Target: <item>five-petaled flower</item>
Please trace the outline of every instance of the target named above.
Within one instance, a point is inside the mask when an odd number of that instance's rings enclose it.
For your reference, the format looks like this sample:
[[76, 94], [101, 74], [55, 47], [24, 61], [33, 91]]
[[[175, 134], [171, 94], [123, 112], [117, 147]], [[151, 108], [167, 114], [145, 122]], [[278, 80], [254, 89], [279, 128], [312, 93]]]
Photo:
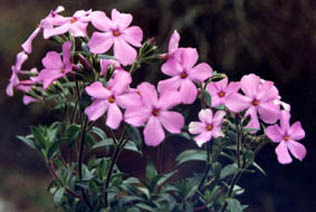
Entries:
[[189, 132], [192, 134], [200, 134], [194, 138], [194, 139], [199, 147], [200, 147], [205, 143], [209, 141], [213, 138], [217, 138], [224, 135], [221, 129], [223, 119], [226, 113], [223, 111], [217, 111], [213, 118], [213, 114], [211, 110], [212, 109], [203, 109], [199, 112], [199, 116], [200, 122], [195, 121], [190, 123], [189, 126]]
[[266, 131], [266, 135], [274, 142], [279, 143], [275, 150], [276, 154], [277, 154], [278, 160], [281, 164], [287, 164], [292, 162], [292, 159], [289, 153], [289, 150], [293, 156], [301, 161], [306, 155], [306, 150], [304, 146], [296, 141], [305, 138], [305, 132], [302, 127], [300, 122], [298, 121], [291, 125], [290, 124], [290, 113], [286, 111], [282, 111], [280, 119], [280, 126], [276, 124], [271, 126], [267, 127]]

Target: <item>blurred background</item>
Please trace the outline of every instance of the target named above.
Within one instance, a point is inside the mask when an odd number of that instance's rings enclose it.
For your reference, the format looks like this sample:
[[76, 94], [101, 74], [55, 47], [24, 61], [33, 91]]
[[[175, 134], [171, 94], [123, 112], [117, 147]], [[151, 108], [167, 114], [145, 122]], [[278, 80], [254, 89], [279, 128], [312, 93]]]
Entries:
[[[134, 16], [133, 24], [138, 25], [144, 30], [144, 38], [155, 36], [158, 44], [165, 52], [170, 35], [176, 28], [181, 34], [180, 45], [186, 47], [190, 46], [198, 48], [201, 61], [206, 61], [216, 70], [226, 73], [233, 80], [238, 80], [245, 74], [254, 73], [265, 79], [274, 81], [280, 92], [282, 100], [291, 104], [292, 122], [300, 120], [306, 132], [306, 138], [302, 141], [309, 153], [302, 163], [296, 160], [291, 164], [284, 166], [278, 164], [274, 151], [275, 145], [267, 145], [256, 160], [266, 170], [267, 176], [247, 174], [240, 183], [247, 188], [242, 198], [243, 203], [250, 204], [248, 212], [306, 212], [316, 211], [316, 174], [315, 170], [316, 150], [315, 116], [316, 112], [316, 73], [315, 69], [316, 55], [316, 1], [310, 0], [202, 0], [72, 0], [0, 0], [0, 69], [2, 73], [0, 88], [0, 207], [0, 211], [54, 211], [50, 195], [46, 191], [50, 177], [44, 164], [37, 153], [18, 141], [15, 136], [28, 134], [28, 126], [50, 121], [45, 110], [41, 105], [35, 104], [25, 107], [22, 102], [22, 97], [18, 94], [11, 98], [6, 97], [5, 90], [11, 73], [10, 68], [15, 62], [15, 54], [21, 50], [20, 46], [32, 32], [42, 18], [59, 5], [63, 5], [66, 9], [63, 15], [70, 15], [78, 9], [104, 10], [108, 15], [113, 7], [120, 11], [130, 13]], [[24, 67], [30, 68], [34, 66], [40, 67], [40, 61], [50, 44], [38, 37], [33, 44], [34, 51]], [[154, 83], [163, 76], [156, 67], [151, 70], [145, 66], [141, 77]], [[164, 150], [168, 154], [168, 148], [175, 149], [167, 145]]]

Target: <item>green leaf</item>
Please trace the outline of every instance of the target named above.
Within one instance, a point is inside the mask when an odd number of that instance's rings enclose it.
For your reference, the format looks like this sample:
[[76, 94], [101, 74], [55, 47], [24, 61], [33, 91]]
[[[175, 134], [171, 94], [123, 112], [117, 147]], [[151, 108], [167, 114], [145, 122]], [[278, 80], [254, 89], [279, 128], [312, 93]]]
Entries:
[[106, 140], [107, 138], [107, 136], [105, 132], [100, 128], [94, 126], [90, 131], [94, 133], [99, 136], [102, 140]]
[[150, 184], [151, 182], [157, 174], [158, 174], [156, 169], [151, 159], [148, 159], [146, 167], [146, 179], [147, 179]]
[[104, 59], [117, 60], [117, 58], [113, 56], [109, 55], [102, 54], [104, 55], [98, 55], [98, 59]]
[[67, 142], [68, 146], [70, 146], [75, 143], [78, 138], [79, 138], [80, 134], [81, 126], [79, 125], [69, 125], [66, 130], [66, 144]]
[[211, 108], [212, 104], [212, 100], [211, 96], [208, 91], [203, 90], [202, 93], [202, 95], [205, 101], [207, 106], [210, 108]]
[[247, 158], [247, 163], [250, 164], [252, 164], [254, 161], [255, 157], [254, 152], [250, 150], [246, 150], [245, 154], [246, 160]]
[[141, 208], [139, 209], [143, 209], [143, 210], [152, 212], [155, 211], [154, 208], [144, 203], [138, 203], [134, 206]]
[[139, 153], [141, 155], [142, 155], [142, 151], [138, 149], [137, 145], [132, 141], [130, 140], [125, 144], [124, 149], [125, 150], [133, 151]]
[[83, 42], [82, 41], [81, 47], [84, 52], [88, 54], [91, 54], [87, 45], [87, 43]]
[[32, 139], [28, 138], [31, 136], [16, 136], [18, 139], [26, 144], [30, 147], [34, 149], [37, 149]]
[[227, 201], [229, 212], [242, 212], [242, 208], [240, 202], [236, 199], [231, 199], [227, 200]]
[[34, 139], [36, 146], [37, 146], [41, 149], [45, 149], [47, 145], [47, 140], [43, 131], [43, 128], [39, 127], [30, 127], [31, 132], [34, 138]]
[[128, 126], [127, 132], [130, 137], [131, 140], [134, 141], [140, 151], [142, 148], [142, 138], [139, 132], [138, 128], [132, 126]]
[[177, 173], [177, 170], [175, 170], [171, 172], [164, 175], [158, 180], [157, 185], [160, 186], [162, 185], [170, 178], [176, 173]]
[[179, 165], [186, 162], [191, 161], [206, 161], [206, 152], [203, 150], [187, 150], [178, 155], [178, 156], [176, 160], [178, 164]]
[[113, 146], [114, 144], [114, 142], [112, 138], [106, 138], [106, 139], [99, 142], [98, 142], [91, 147], [91, 150], [98, 149], [96, 148], [106, 147]]
[[220, 177], [220, 179], [224, 179], [229, 176], [233, 175], [238, 171], [238, 167], [234, 164], [230, 164], [226, 166], [222, 169]]
[[84, 111], [86, 107], [90, 105], [92, 102], [91, 97], [84, 91], [81, 95], [80, 99], [79, 104], [81, 111]]
[[57, 207], [61, 205], [61, 202], [64, 195], [65, 189], [64, 187], [57, 189], [54, 195], [53, 201], [54, 199], [54, 206]]
[[252, 165], [260, 172], [264, 175], [266, 176], [266, 173], [261, 166], [260, 166], [255, 162], [253, 162]]

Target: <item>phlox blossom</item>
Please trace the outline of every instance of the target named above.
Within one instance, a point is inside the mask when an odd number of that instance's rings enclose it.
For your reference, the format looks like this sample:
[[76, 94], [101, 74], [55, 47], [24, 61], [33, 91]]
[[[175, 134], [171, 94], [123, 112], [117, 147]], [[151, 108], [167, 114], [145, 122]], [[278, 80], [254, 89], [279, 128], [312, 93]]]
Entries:
[[141, 42], [143, 38], [143, 33], [140, 27], [134, 26], [129, 27], [133, 19], [132, 14], [121, 13], [115, 9], [113, 9], [111, 15], [111, 19], [108, 18], [104, 12], [98, 11], [91, 13], [91, 21], [94, 27], [103, 32], [94, 32], [88, 44], [91, 52], [97, 54], [104, 53], [108, 51], [114, 45], [114, 57], [119, 58], [120, 63], [124, 65], [128, 65], [132, 64], [135, 60], [137, 55], [137, 51], [131, 46], [139, 47], [142, 45]]
[[281, 164], [287, 164], [292, 162], [292, 159], [289, 153], [289, 150], [293, 156], [301, 161], [306, 155], [306, 148], [301, 144], [295, 141], [305, 138], [305, 132], [302, 127], [300, 122], [298, 121], [291, 125], [290, 124], [290, 113], [286, 111], [282, 111], [280, 119], [280, 126], [276, 124], [271, 126], [267, 127], [266, 131], [266, 135], [274, 142], [279, 143], [275, 150], [276, 154], [277, 154], [278, 160]]
[[249, 74], [241, 78], [240, 85], [241, 89], [245, 95], [242, 95], [236, 92], [230, 94], [226, 99], [226, 105], [228, 109], [234, 112], [238, 112], [246, 110], [246, 116], [250, 115], [251, 119], [246, 128], [260, 129], [260, 126], [257, 113], [259, 114], [261, 119], [266, 123], [272, 124], [276, 122], [279, 118], [280, 114], [280, 104], [275, 104], [275, 100], [279, 100], [279, 93], [273, 82], [269, 81], [263, 81], [257, 76], [253, 74]]
[[20, 52], [19, 52], [16, 57], [16, 63], [12, 67], [11, 66], [12, 74], [10, 78], [9, 83], [6, 88], [6, 92], [8, 96], [13, 96], [13, 89], [18, 85], [20, 81], [18, 77], [18, 74], [23, 72], [22, 71], [21, 68], [23, 64], [28, 58], [27, 54], [24, 51]]
[[39, 74], [39, 78], [42, 82], [43, 80], [43, 85], [44, 89], [48, 88], [51, 83], [56, 80], [65, 76], [72, 70], [72, 64], [70, 60], [71, 56], [71, 45], [72, 45], [70, 41], [68, 41], [64, 43], [62, 47], [63, 51], [63, 59], [61, 59], [61, 57], [58, 52], [52, 51], [48, 52], [44, 58], [42, 59], [42, 63], [44, 67]]
[[172, 133], [180, 133], [182, 128], [184, 124], [184, 118], [180, 112], [170, 111], [171, 108], [180, 103], [177, 92], [172, 90], [167, 91], [161, 94], [159, 98], [156, 90], [154, 86], [146, 82], [140, 84], [137, 88], [140, 98], [142, 104], [139, 104], [133, 107], [127, 107], [125, 114], [125, 121], [130, 124], [137, 127], [141, 126], [146, 123], [144, 130], [144, 138], [146, 145], [151, 146], [157, 146], [163, 141], [165, 137], [165, 133], [163, 128]]
[[215, 107], [219, 105], [225, 105], [226, 99], [231, 93], [236, 93], [240, 88], [240, 83], [238, 82], [230, 82], [228, 85], [228, 79], [226, 76], [225, 78], [217, 82], [212, 82], [207, 85], [206, 89], [210, 94], [212, 98], [212, 107]]
[[200, 147], [205, 143], [209, 141], [213, 138], [216, 138], [224, 136], [223, 131], [222, 133], [221, 127], [225, 113], [224, 111], [217, 111], [214, 116], [211, 110], [212, 109], [203, 109], [199, 112], [199, 116], [200, 122], [195, 121], [190, 123], [189, 126], [189, 132], [192, 134], [200, 134], [194, 138], [194, 139], [199, 147]]
[[124, 105], [124, 99], [120, 97], [124, 94], [124, 93], [132, 81], [131, 75], [127, 72], [123, 71], [121, 72], [117, 72], [107, 85], [103, 86], [101, 82], [95, 82], [85, 88], [86, 92], [92, 97], [93, 103], [85, 109], [85, 113], [86, 113], [90, 121], [94, 121], [101, 117], [106, 112], [106, 125], [113, 129], [117, 129], [123, 119], [123, 115], [119, 107], [119, 106]]

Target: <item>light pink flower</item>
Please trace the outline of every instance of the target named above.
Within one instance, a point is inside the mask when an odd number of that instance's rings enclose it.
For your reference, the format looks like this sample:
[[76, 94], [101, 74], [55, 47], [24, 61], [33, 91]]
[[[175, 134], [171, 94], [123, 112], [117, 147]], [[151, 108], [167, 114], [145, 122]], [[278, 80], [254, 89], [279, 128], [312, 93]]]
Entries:
[[195, 65], [198, 60], [198, 53], [196, 49], [190, 48], [186, 48], [181, 50], [180, 59], [178, 60], [172, 60], [172, 62], [167, 62], [167, 65], [163, 66], [162, 69], [163, 73], [173, 77], [166, 80], [163, 80], [158, 83], [158, 91], [162, 93], [165, 90], [174, 89], [179, 90], [179, 94], [182, 100], [182, 103], [186, 104], [190, 104], [194, 102], [197, 96], [198, 91], [194, 83], [194, 81], [202, 83], [205, 80], [212, 76], [212, 68], [206, 63], [202, 63]]
[[274, 142], [279, 143], [279, 144], [275, 150], [276, 154], [277, 154], [278, 160], [281, 164], [287, 164], [292, 162], [292, 159], [289, 153], [289, 150], [293, 156], [301, 161], [306, 155], [306, 148], [301, 144], [295, 141], [305, 138], [305, 132], [302, 127], [299, 121], [295, 122], [294, 124], [290, 126], [290, 113], [286, 111], [281, 111], [280, 126], [276, 124], [271, 126], [267, 127], [266, 131], [266, 135]]
[[85, 11], [83, 10], [79, 10], [74, 13], [72, 17], [61, 17], [58, 22], [54, 22], [53, 25], [57, 27], [55, 27], [46, 29], [44, 32], [44, 38], [47, 39], [53, 36], [64, 34], [64, 33], [69, 32], [75, 37], [82, 37], [87, 36], [87, 34], [86, 29], [90, 20], [90, 15], [92, 12], [92, 10]]
[[194, 139], [199, 147], [200, 147], [205, 143], [211, 140], [213, 138], [211, 137], [217, 138], [221, 136], [224, 136], [221, 127], [225, 113], [224, 111], [217, 111], [213, 118], [213, 112], [209, 109], [203, 109], [199, 112], [199, 116], [200, 122], [196, 122], [196, 121], [190, 123], [189, 126], [189, 132], [192, 134], [200, 134], [194, 138]]
[[109, 19], [104, 12], [98, 11], [91, 13], [91, 22], [96, 28], [103, 32], [94, 32], [88, 44], [91, 52], [97, 54], [103, 53], [108, 51], [114, 45], [114, 56], [119, 59], [121, 64], [126, 65], [132, 64], [135, 60], [137, 55], [137, 51], [131, 46], [139, 47], [141, 46], [141, 42], [143, 38], [143, 33], [140, 27], [134, 26], [128, 27], [131, 23], [133, 18], [131, 14], [121, 13], [115, 9], [112, 9], [111, 19]]
[[231, 93], [237, 93], [240, 88], [240, 83], [238, 82], [230, 82], [228, 85], [228, 79], [226, 76], [225, 78], [217, 82], [211, 82], [211, 83], [207, 85], [206, 89], [210, 94], [212, 98], [212, 107], [215, 107], [219, 105], [225, 105], [226, 99]]
[[124, 99], [121, 98], [122, 94], [125, 92], [132, 80], [131, 75], [127, 72], [123, 71], [117, 73], [112, 80], [108, 83], [106, 87], [103, 86], [101, 82], [95, 82], [93, 83], [85, 89], [88, 94], [93, 98], [93, 103], [85, 109], [85, 113], [87, 114], [90, 121], [94, 121], [101, 117], [105, 113], [107, 112], [106, 125], [113, 129], [117, 129], [123, 119], [123, 115], [119, 107], [119, 106], [124, 105]]
[[111, 59], [101, 59], [100, 61], [101, 67], [101, 71], [100, 75], [103, 76], [107, 71], [108, 67], [112, 65], [113, 67], [114, 65], [114, 69], [120, 71], [124, 71], [123, 67], [122, 69], [120, 62], [119, 64], [119, 61]]
[[61, 57], [58, 52], [52, 51], [48, 52], [44, 58], [42, 59], [42, 63], [44, 67], [39, 74], [39, 79], [43, 82], [43, 86], [45, 90], [53, 81], [63, 77], [72, 70], [72, 65], [70, 60], [71, 56], [71, 45], [72, 45], [70, 41], [68, 41], [63, 44], [62, 50], [63, 48], [63, 59], [61, 59]]
[[179, 103], [177, 92], [170, 90], [161, 94], [159, 99], [156, 90], [154, 86], [146, 82], [139, 84], [138, 89], [141, 98], [142, 104], [135, 107], [128, 107], [125, 112], [125, 121], [130, 124], [137, 127], [142, 126], [146, 122], [147, 122], [143, 132], [145, 140], [146, 145], [151, 146], [157, 146], [163, 141], [165, 137], [164, 128], [171, 133], [180, 133], [182, 128], [184, 124], [184, 119], [182, 115], [178, 112], [172, 111], [168, 111], [173, 107]]
[[18, 74], [23, 72], [21, 69], [22, 65], [27, 59], [28, 58], [27, 54], [24, 53], [26, 52], [21, 51], [23, 52], [19, 52], [16, 57], [16, 64], [11, 67], [12, 73], [11, 77], [10, 78], [9, 83], [6, 88], [6, 92], [8, 96], [13, 96], [13, 89], [18, 85], [20, 81], [18, 77]]
[[226, 105], [228, 109], [234, 112], [239, 112], [247, 109], [245, 116], [250, 115], [251, 119], [246, 128], [260, 129], [260, 126], [258, 118], [257, 113], [259, 113], [261, 119], [266, 123], [270, 124], [274, 123], [279, 119], [280, 113], [280, 106], [273, 102], [279, 98], [278, 91], [273, 82], [269, 81], [263, 81], [257, 76], [253, 74], [244, 76], [241, 80], [240, 85], [241, 89], [245, 95], [242, 95], [236, 92], [229, 95], [226, 99]]
[[23, 50], [29, 54], [32, 52], [32, 43], [33, 41], [38, 35], [41, 31], [44, 31], [44, 36], [46, 40], [47, 38], [47, 34], [46, 36], [47, 31], [45, 30], [53, 28], [53, 24], [59, 24], [63, 18], [63, 17], [57, 14], [63, 11], [64, 11], [64, 7], [60, 6], [59, 5], [56, 9], [51, 11], [48, 16], [40, 21], [40, 23], [32, 33], [29, 37], [22, 45]]

